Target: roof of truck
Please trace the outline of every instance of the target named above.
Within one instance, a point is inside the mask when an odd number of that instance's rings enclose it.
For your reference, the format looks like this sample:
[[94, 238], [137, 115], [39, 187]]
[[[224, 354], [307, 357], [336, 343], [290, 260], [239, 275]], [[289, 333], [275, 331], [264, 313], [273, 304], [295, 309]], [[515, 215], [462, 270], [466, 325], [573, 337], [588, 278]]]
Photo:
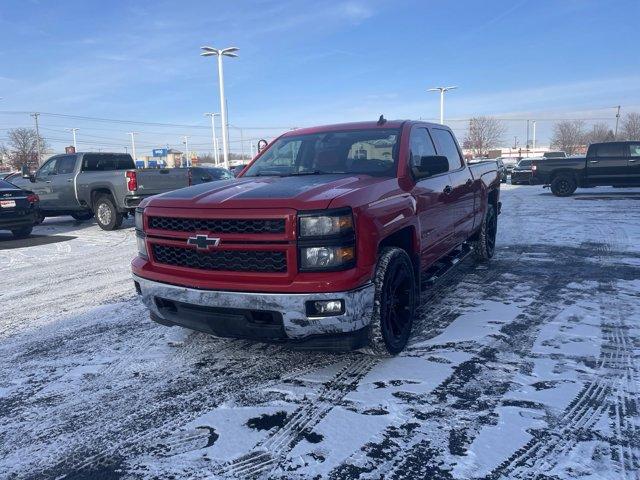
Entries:
[[408, 122], [413, 123], [417, 123], [434, 126], [441, 126], [441, 125], [428, 122], [405, 120], [387, 120], [381, 124], [377, 121], [353, 122], [349, 123], [333, 124], [295, 129], [284, 134], [283, 136], [302, 135], [334, 131], [362, 130], [371, 129], [379, 129], [400, 128], [404, 124]]

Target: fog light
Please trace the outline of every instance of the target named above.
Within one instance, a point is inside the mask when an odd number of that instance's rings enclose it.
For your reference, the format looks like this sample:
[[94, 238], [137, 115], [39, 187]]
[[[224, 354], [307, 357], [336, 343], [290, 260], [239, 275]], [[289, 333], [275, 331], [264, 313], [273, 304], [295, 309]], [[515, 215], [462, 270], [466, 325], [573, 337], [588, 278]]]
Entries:
[[308, 317], [319, 316], [333, 316], [345, 314], [345, 306], [343, 300], [315, 300], [306, 302], [306, 312]]

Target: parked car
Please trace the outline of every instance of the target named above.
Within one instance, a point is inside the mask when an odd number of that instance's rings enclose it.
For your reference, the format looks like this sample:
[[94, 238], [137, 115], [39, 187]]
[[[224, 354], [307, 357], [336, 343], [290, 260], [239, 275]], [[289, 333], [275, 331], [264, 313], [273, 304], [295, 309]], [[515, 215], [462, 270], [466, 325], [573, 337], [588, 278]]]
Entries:
[[[530, 184], [531, 178], [531, 166], [534, 158], [527, 158], [519, 161], [513, 169], [511, 173], [511, 184], [515, 185], [520, 184]], [[540, 156], [537, 160], [543, 160]]]
[[550, 185], [553, 194], [562, 197], [572, 195], [578, 187], [610, 186], [619, 187], [627, 187], [640, 186], [640, 141], [629, 141], [625, 142], [611, 142], [590, 144], [586, 157], [571, 157], [545, 160], [544, 162], [535, 161], [532, 166], [532, 184]]
[[26, 238], [31, 234], [33, 227], [37, 222], [38, 215], [39, 199], [37, 195], [31, 191], [21, 189], [6, 180], [0, 180], [0, 230], [10, 230], [15, 238]]
[[507, 169], [502, 159], [499, 158], [495, 160], [497, 165], [501, 183], [505, 183], [507, 182], [508, 174]]
[[522, 158], [506, 157], [499, 157], [499, 158], [503, 163], [505, 167], [507, 174], [510, 175], [513, 169], [521, 159]]
[[166, 326], [179, 325], [221, 336], [296, 342], [306, 348], [340, 349], [366, 347], [377, 354], [396, 354], [404, 348], [409, 338], [421, 285], [428, 285], [468, 253], [481, 262], [490, 259], [494, 253], [499, 209], [500, 182], [495, 161], [466, 166], [452, 131], [446, 126], [414, 121], [381, 121], [301, 129], [285, 133], [259, 154], [239, 178], [225, 183], [201, 185], [144, 199], [135, 213], [139, 255], [132, 262], [133, 281], [154, 320]]
[[112, 230], [120, 227], [124, 218], [132, 213], [141, 200], [147, 197], [196, 184], [215, 180], [215, 175], [210, 170], [198, 167], [165, 169], [135, 169], [135, 163], [130, 155], [118, 153], [94, 153], [88, 152], [53, 156], [43, 164], [35, 174], [25, 178], [14, 179], [13, 183], [24, 188], [28, 187], [39, 195], [42, 217], [68, 215], [80, 221], [89, 219], [95, 215], [97, 224], [104, 230]]

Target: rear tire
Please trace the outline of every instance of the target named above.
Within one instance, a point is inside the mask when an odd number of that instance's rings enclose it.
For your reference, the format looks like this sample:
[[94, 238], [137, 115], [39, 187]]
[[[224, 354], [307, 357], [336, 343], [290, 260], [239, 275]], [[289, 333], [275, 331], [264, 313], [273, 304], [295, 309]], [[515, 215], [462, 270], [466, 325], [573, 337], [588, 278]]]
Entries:
[[71, 214], [71, 217], [80, 222], [89, 220], [94, 216], [93, 212], [84, 212], [80, 213], [77, 213]]
[[577, 188], [577, 183], [574, 176], [569, 174], [559, 174], [551, 181], [551, 190], [554, 195], [560, 197], [566, 197], [570, 196], [574, 193]]
[[495, 252], [495, 247], [497, 232], [497, 214], [495, 206], [489, 203], [486, 214], [476, 239], [471, 242], [474, 259], [478, 262], [485, 262], [492, 258]]
[[112, 197], [109, 195], [101, 195], [97, 200], [94, 206], [94, 210], [97, 224], [102, 229], [108, 231], [114, 230], [118, 228], [122, 225], [123, 219], [122, 213], [118, 212]]
[[12, 230], [13, 237], [17, 239], [23, 239], [29, 237], [31, 234], [33, 229], [32, 225], [28, 227], [24, 227], [16, 230]]
[[368, 329], [368, 339], [369, 347], [364, 349], [365, 353], [385, 357], [396, 355], [404, 349], [410, 337], [416, 306], [418, 292], [413, 265], [409, 256], [405, 250], [393, 247], [389, 247], [382, 250], [376, 269], [374, 279], [375, 290], [373, 314]]

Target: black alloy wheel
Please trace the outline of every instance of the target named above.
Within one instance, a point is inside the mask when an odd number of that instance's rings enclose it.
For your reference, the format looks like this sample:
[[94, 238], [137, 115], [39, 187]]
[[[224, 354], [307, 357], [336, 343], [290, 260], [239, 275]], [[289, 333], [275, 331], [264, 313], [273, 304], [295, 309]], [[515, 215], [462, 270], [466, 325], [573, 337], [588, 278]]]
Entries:
[[400, 262], [394, 262], [387, 274], [387, 278], [382, 289], [382, 299], [380, 324], [385, 342], [390, 353], [396, 353], [402, 350], [406, 344], [411, 331], [413, 313], [415, 304], [415, 287], [412, 272], [407, 269], [407, 264]]

